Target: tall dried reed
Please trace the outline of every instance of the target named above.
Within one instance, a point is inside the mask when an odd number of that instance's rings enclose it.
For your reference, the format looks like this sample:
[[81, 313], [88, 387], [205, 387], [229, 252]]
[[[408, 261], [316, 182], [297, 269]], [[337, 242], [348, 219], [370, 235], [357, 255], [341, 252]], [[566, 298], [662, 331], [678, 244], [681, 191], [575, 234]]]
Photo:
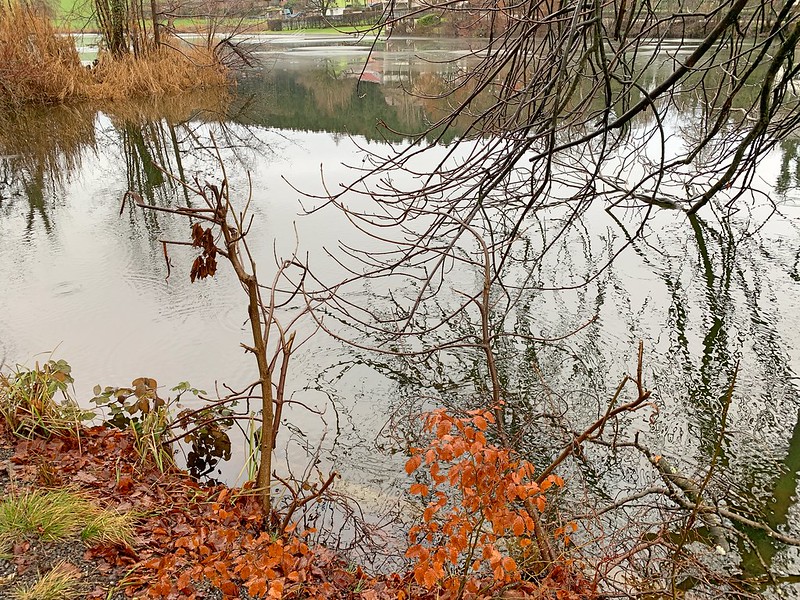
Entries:
[[223, 87], [228, 84], [227, 70], [211, 49], [185, 46], [178, 42], [164, 43], [145, 53], [117, 56], [103, 55], [95, 68], [89, 69], [81, 64], [73, 39], [59, 34], [53, 27], [49, 18], [41, 12], [19, 4], [17, 0], [0, 0], [0, 107], [18, 107], [25, 104], [55, 104], [83, 100], [118, 100], [126, 98], [149, 97], [170, 95], [200, 88]]
[[22, 6], [13, 1], [0, 4], [0, 103], [16, 105], [31, 103], [61, 103], [81, 95], [90, 78], [87, 70], [82, 68], [74, 42], [71, 38], [59, 36], [46, 16], [36, 10]]
[[175, 94], [199, 88], [224, 87], [228, 82], [227, 70], [221, 65], [212, 51], [201, 47], [183, 47], [162, 45], [143, 56], [137, 57], [132, 54], [100, 61], [93, 71], [93, 84], [88, 91], [91, 99], [100, 100], [115, 100], [134, 97], [155, 97]]

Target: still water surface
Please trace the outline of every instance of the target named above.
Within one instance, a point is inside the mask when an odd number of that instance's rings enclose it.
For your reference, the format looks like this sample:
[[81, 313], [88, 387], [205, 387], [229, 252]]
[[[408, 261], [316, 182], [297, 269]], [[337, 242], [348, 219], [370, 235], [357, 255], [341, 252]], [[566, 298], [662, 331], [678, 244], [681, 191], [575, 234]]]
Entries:
[[[366, 62], [366, 47], [353, 46], [348, 38], [320, 40], [293, 37], [259, 50], [265, 69], [242, 80], [233, 98], [208, 95], [105, 112], [83, 107], [43, 110], [4, 123], [0, 135], [0, 353], [9, 365], [44, 361], [52, 353], [72, 364], [77, 398], [86, 402], [94, 385], [124, 385], [145, 374], [168, 388], [184, 380], [211, 393], [219, 385], [242, 386], [254, 380], [254, 364], [238, 345], [247, 339], [245, 296], [226, 267], [212, 280], [189, 284], [190, 252], [171, 250], [172, 272], [168, 279], [160, 239], [187, 239], [189, 226], [181, 219], [119, 206], [126, 189], [136, 190], [150, 202], [165, 206], [191, 201], [153, 165], [160, 164], [176, 174], [214, 173], [210, 134], [222, 147], [233, 189], [244, 199], [250, 172], [254, 221], [250, 241], [263, 273], [297, 244], [332, 282], [341, 274], [324, 251], [356, 236], [345, 219], [327, 212], [300, 217], [315, 201], [298, 193], [321, 194], [324, 188], [353, 180], [352, 168], [364, 165], [363, 149], [383, 155], [439, 116], [442, 106], [407, 95], [405, 88], [432, 95], [459, 69], [470, 68], [463, 44], [404, 39], [383, 46]], [[800, 535], [800, 517], [796, 500], [800, 450], [800, 428], [797, 372], [800, 365], [800, 199], [796, 142], [788, 142], [766, 159], [759, 175], [779, 211], [763, 224], [771, 208], [754, 203], [750, 214], [734, 216], [730, 227], [664, 210], [614, 264], [591, 283], [574, 290], [532, 294], [515, 311], [516, 326], [527, 327], [538, 336], [560, 336], [597, 315], [599, 321], [560, 344], [511, 344], [500, 363], [508, 389], [522, 400], [543, 394], [543, 378], [562, 409], [590, 421], [610, 398], [622, 374], [633, 370], [637, 342], [644, 340], [646, 377], [656, 399], [651, 419], [632, 423], [659, 453], [680, 458], [686, 471], [702, 473], [718, 437], [721, 402], [737, 360], [740, 371], [722, 451], [720, 480], [772, 526]], [[324, 464], [343, 473], [341, 488], [359, 499], [367, 513], [378, 514], [402, 496], [402, 441], [395, 435], [419, 409], [472, 397], [476, 372], [469, 359], [423, 364], [371, 356], [344, 346], [319, 332], [297, 355], [290, 372], [292, 397], [318, 409], [321, 415], [290, 409], [279, 459], [300, 465], [311, 448], [322, 443]], [[544, 288], [573, 284], [627, 240], [627, 225], [594, 208], [537, 273]], [[649, 485], [653, 475], [645, 468], [608, 459], [604, 467], [613, 476], [597, 483], [599, 492], [615, 498], [621, 488]], [[775, 573], [799, 574], [797, 551], [758, 542]], [[232, 483], [243, 478], [242, 456], [216, 466], [213, 476]], [[357, 298], [371, 303], [369, 289], [360, 289]], [[302, 322], [301, 333], [313, 330], [311, 322]]]

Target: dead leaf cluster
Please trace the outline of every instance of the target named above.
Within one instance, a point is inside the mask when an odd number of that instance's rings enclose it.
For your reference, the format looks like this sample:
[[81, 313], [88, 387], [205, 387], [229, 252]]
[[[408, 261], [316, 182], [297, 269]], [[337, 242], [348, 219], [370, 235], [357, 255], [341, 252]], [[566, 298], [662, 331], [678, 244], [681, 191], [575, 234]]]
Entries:
[[[110, 580], [119, 580], [124, 597], [198, 600], [208, 597], [208, 590], [215, 587], [226, 598], [324, 598], [373, 600], [446, 598], [448, 594], [440, 588], [427, 589], [416, 582], [412, 572], [370, 575], [327, 548], [313, 545], [308, 541], [312, 531], [290, 531], [281, 536], [272, 533], [256, 496], [247, 486], [241, 489], [200, 485], [176, 467], [163, 472], [139, 462], [134, 437], [128, 432], [100, 426], [83, 429], [79, 437], [22, 440], [8, 437], [15, 450], [11, 460], [14, 486], [72, 486], [107, 508], [139, 515], [133, 540], [129, 545], [101, 542], [87, 547], [83, 557]], [[574, 588], [574, 582], [554, 571], [563, 581], [519, 582], [514, 597], [575, 599], [583, 597]], [[85, 597], [91, 599], [107, 598], [110, 590], [99, 585]]]

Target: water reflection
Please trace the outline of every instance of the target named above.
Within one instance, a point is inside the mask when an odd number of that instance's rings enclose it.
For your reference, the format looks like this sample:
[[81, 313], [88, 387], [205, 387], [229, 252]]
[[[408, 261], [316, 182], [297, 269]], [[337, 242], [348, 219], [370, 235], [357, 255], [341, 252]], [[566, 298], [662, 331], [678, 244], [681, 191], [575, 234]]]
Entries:
[[775, 191], [782, 196], [786, 196], [789, 191], [800, 189], [800, 155], [797, 153], [800, 148], [800, 140], [796, 139], [786, 139], [781, 142], [782, 155], [779, 175], [775, 187]]
[[[690, 418], [687, 423], [698, 440], [698, 464], [710, 461], [721, 426], [720, 419], [724, 393], [735, 365], [740, 363], [740, 381], [735, 394], [732, 419], [719, 452], [719, 461], [724, 468], [716, 482], [716, 494], [728, 502], [763, 515], [767, 523], [778, 529], [789, 525], [787, 486], [796, 489], [798, 443], [796, 365], [789, 350], [793, 344], [782, 327], [774, 289], [788, 274], [771, 260], [771, 240], [738, 229], [735, 219], [712, 225], [692, 216], [689, 220], [695, 238], [685, 248], [697, 266], [697, 295], [687, 295], [685, 280], [674, 268], [663, 276], [672, 298], [670, 309], [673, 326], [671, 350], [688, 388], [685, 409]], [[777, 548], [762, 535], [755, 533], [756, 546], [766, 564], [770, 565]], [[779, 450], [772, 445], [784, 439], [787, 448]], [[757, 570], [755, 556], [750, 554], [749, 568]], [[701, 319], [689, 317], [688, 310], [699, 311]], [[791, 227], [791, 222], [780, 218], [782, 227]]]
[[84, 107], [34, 108], [27, 112], [3, 113], [0, 117], [0, 210], [11, 210], [15, 201], [27, 202], [25, 222], [27, 231], [31, 234], [39, 218], [46, 232], [52, 229], [48, 211], [63, 189], [63, 185], [80, 167], [83, 154], [96, 148], [95, 110]]
[[373, 83], [360, 83], [347, 63], [338, 65], [332, 61], [324, 61], [322, 68], [294, 71], [274, 70], [261, 77], [244, 81], [239, 87], [240, 101], [248, 108], [241, 111], [242, 122], [267, 127], [304, 131], [323, 131], [343, 135], [359, 136], [371, 141], [398, 140], [403, 138], [400, 132], [414, 133], [424, 131], [426, 124], [426, 112], [409, 97], [400, 93], [396, 95], [403, 100], [392, 103], [393, 98], [385, 96], [383, 88]]
[[[701, 481], [716, 454], [718, 466], [707, 488], [712, 499], [757, 516], [778, 530], [798, 531], [795, 505], [800, 437], [797, 368], [798, 286], [789, 276], [797, 241], [794, 212], [774, 217], [766, 228], [756, 228], [750, 218], [718, 221], [695, 218], [677, 224], [671, 213], [660, 214], [641, 237], [632, 241], [629, 224], [600, 210], [589, 210], [584, 222], [553, 245], [549, 258], [536, 264], [531, 256], [539, 256], [534, 238], [521, 244], [506, 280], [527, 283], [514, 308], [506, 308], [502, 292], [497, 290], [492, 321], [500, 376], [507, 405], [508, 431], [526, 455], [545, 465], [553, 458], [553, 439], [569, 445], [572, 435], [602, 415], [623, 372], [631, 372], [637, 339], [645, 340], [646, 381], [654, 391], [653, 410], [614, 425], [618, 442], [636, 438], [656, 452], [677, 460], [689, 475]], [[397, 383], [398, 392], [391, 401], [395, 449], [415, 441], [417, 416], [422, 410], [441, 405], [462, 409], [483, 406], [487, 397], [487, 369], [480, 350], [460, 349], [435, 355], [377, 358], [363, 352], [356, 361], [369, 364]], [[659, 484], [657, 474], [634, 453], [588, 449], [571, 475], [573, 484], [582, 479], [611, 503], [622, 495]], [[740, 545], [747, 573], [759, 573], [776, 560], [785, 567], [791, 553], [762, 534], [734, 525], [750, 536], [755, 546]], [[430, 333], [426, 345], [468, 344], [480, 329], [479, 314], [470, 308]], [[438, 298], [429, 311], [433, 319], [452, 313], [450, 303], [474, 292], [481, 279], [454, 268], [446, 281], [457, 293]], [[618, 247], [630, 241], [634, 247], [583, 288], [565, 289], [614, 255]], [[723, 401], [736, 365], [740, 365], [739, 378], [719, 449]], [[600, 318], [564, 341], [544, 342], [589, 321], [594, 314]], [[554, 224], [532, 217], [526, 223], [525, 231], [545, 231]], [[384, 300], [389, 305], [403, 293], [395, 288]]]
[[[99, 152], [98, 146], [116, 145], [119, 136], [125, 161], [128, 188], [141, 191], [152, 202], [160, 192], [163, 201], [166, 191], [164, 174], [156, 165], [183, 176], [181, 154], [192, 151], [197, 142], [192, 133], [198, 122], [216, 122], [222, 131], [231, 98], [227, 92], [215, 90], [183, 98], [179, 102], [163, 100], [144, 105], [119, 103], [105, 108], [87, 105], [46, 107], [36, 107], [0, 116], [0, 207], [9, 210], [14, 198], [23, 198], [30, 204], [26, 220], [28, 229], [33, 228], [35, 219], [40, 218], [46, 231], [50, 232], [52, 227], [48, 213], [65, 193], [65, 186], [81, 170], [83, 159], [89, 154]], [[111, 128], [105, 128], [106, 119], [111, 122]], [[221, 143], [225, 143], [225, 136], [220, 135]]]
[[[229, 163], [236, 189], [247, 195], [246, 169], [253, 172], [254, 248], [266, 269], [275, 246], [293, 245], [300, 195], [280, 179], [319, 192], [319, 163], [336, 185], [353, 177], [339, 163], [361, 164], [360, 145], [387, 151], [382, 141], [402, 142], [437, 120], [444, 108], [435, 97], [469, 65], [469, 59], [427, 41], [454, 62], [428, 63], [415, 59], [419, 46], [383, 50], [364, 66], [364, 52], [293, 54], [241, 82], [235, 97], [195, 97], [146, 106], [56, 109], [1, 119], [0, 138], [0, 280], [8, 291], [0, 300], [0, 348], [21, 362], [60, 343], [85, 390], [146, 374], [168, 384], [186, 380], [212, 390], [216, 379], [238, 387], [253, 378], [249, 360], [237, 353], [246, 317], [233, 279], [222, 272], [216, 281], [189, 286], [185, 253], [172, 253], [173, 275], [166, 281], [160, 238], [182, 239], [186, 223], [127, 205], [122, 220], [118, 212], [123, 191], [133, 188], [150, 203], [166, 207], [193, 202], [158, 166], [186, 180], [211, 175], [212, 135]], [[498, 290], [492, 318], [498, 332], [499, 376], [508, 400], [508, 429], [523, 451], [541, 465], [552, 456], [553, 439], [569, 439], [560, 417], [569, 412], [577, 428], [602, 413], [622, 373], [629, 370], [638, 339], [645, 339], [647, 378], [656, 393], [652, 424], [643, 418], [626, 424], [654, 449], [682, 459], [684, 467], [702, 474], [717, 446], [721, 403], [735, 364], [742, 365], [712, 491], [727, 502], [763, 514], [773, 528], [798, 529], [795, 501], [800, 454], [796, 368], [800, 364], [797, 209], [787, 200], [764, 228], [761, 214], [735, 215], [732, 220], [676, 219], [673, 213], [658, 214], [641, 238], [634, 239], [639, 215], [589, 211], [581, 225], [560, 237], [546, 261], [535, 261], [554, 223], [531, 215], [507, 271], [521, 289], [513, 305]], [[476, 349], [416, 357], [379, 357], [315, 337], [315, 347], [298, 360], [292, 395], [321, 409], [322, 419], [291, 411], [298, 447], [278, 450], [286, 460], [310, 455], [308, 437], [326, 440], [324, 459], [341, 470], [372, 507], [396, 496], [401, 485], [385, 473], [403, 471], [396, 453], [416, 434], [419, 411], [440, 405], [462, 408], [481, 403], [488, 390], [484, 356]], [[628, 457], [589, 452], [581, 477], [599, 494], [613, 500], [626, 485], [647, 485], [654, 475]], [[353, 231], [327, 215], [299, 223], [300, 241], [318, 256]], [[785, 199], [798, 183], [797, 143], [786, 141], [763, 175]], [[460, 339], [475, 332], [477, 313], [467, 311], [438, 331], [442, 339]], [[218, 479], [236, 480], [242, 462], [223, 465], [193, 456], [189, 460]], [[790, 564], [787, 551], [753, 534], [765, 563]], [[357, 299], [379, 310], [383, 293], [402, 294], [404, 290], [364, 286]], [[447, 284], [470, 290], [481, 278], [471, 269], [453, 269]], [[552, 291], [585, 280], [627, 243], [632, 248], [586, 286]], [[596, 314], [600, 319], [566, 340], [545, 342], [590, 321]], [[443, 143], [464, 131], [455, 127], [446, 132]], [[747, 568], [757, 570], [758, 560], [751, 553]]]

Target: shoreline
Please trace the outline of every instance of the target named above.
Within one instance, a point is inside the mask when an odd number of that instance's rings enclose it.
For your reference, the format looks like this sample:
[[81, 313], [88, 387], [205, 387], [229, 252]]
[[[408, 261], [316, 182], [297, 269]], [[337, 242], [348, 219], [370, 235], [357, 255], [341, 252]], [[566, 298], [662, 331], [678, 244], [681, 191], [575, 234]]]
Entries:
[[[54, 572], [68, 573], [72, 579], [71, 593], [60, 592], [59, 600], [123, 600], [127, 598], [174, 598], [218, 600], [267, 598], [311, 598], [432, 600], [445, 597], [440, 585], [420, 586], [411, 570], [374, 575], [335, 550], [336, 532], [290, 527], [282, 534], [275, 533], [271, 520], [265, 519], [251, 484], [240, 488], [199, 484], [175, 466], [160, 468], [137, 453], [134, 434], [105, 425], [76, 428], [72, 435], [21, 438], [14, 435], [3, 420], [0, 424], [0, 489], [4, 504], [35, 495], [46, 500], [67, 493], [103, 510], [106, 514], [126, 516], [134, 527], [128, 540], [98, 539], [82, 540], [83, 534], [73, 533], [50, 539], [29, 531], [15, 540], [9, 552], [0, 559], [0, 597], [14, 597], [19, 586], [32, 586]], [[490, 579], [482, 583], [490, 597], [527, 598], [544, 590], [575, 599], [595, 597], [586, 580], [568, 568], [560, 567], [536, 581], [521, 581], [498, 589]]]

